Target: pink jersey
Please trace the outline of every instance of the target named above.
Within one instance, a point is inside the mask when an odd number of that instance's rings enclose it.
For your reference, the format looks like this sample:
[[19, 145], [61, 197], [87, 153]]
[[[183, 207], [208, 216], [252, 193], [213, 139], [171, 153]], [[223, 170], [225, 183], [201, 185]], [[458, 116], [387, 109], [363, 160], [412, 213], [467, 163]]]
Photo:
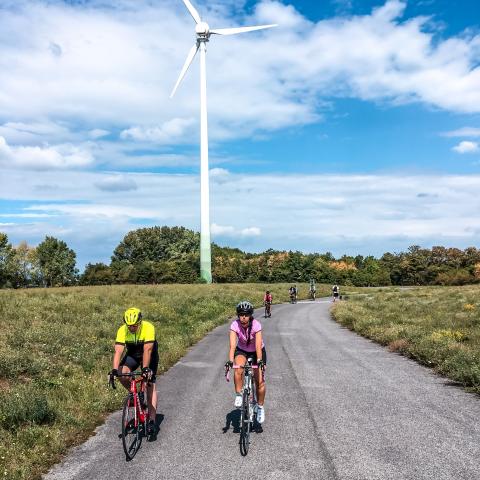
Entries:
[[[246, 329], [242, 326], [239, 319], [233, 321], [231, 325], [230, 330], [236, 332], [238, 339], [237, 347], [242, 350], [249, 352], [255, 352], [255, 334], [263, 329], [259, 321], [253, 318], [252, 325], [250, 336], [250, 342], [247, 346], [247, 341], [248, 325]], [[262, 338], [262, 348], [264, 347], [264, 343]]]

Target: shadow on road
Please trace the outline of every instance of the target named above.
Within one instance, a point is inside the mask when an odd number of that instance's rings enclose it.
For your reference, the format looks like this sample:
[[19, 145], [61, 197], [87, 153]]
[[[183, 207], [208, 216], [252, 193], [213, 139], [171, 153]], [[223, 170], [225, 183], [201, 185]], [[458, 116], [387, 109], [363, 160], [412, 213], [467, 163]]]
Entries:
[[[165, 416], [162, 414], [157, 413], [156, 415], [155, 426], [155, 434], [151, 436], [150, 435], [149, 441], [156, 441], [157, 439], [158, 434], [160, 430], [160, 426], [161, 424], [164, 420]], [[122, 437], [122, 433], [118, 433], [118, 438], [121, 439]], [[142, 436], [146, 436], [143, 433]]]
[[155, 428], [155, 434], [150, 436], [148, 439], [149, 442], [152, 442], [157, 440], [158, 435], [160, 431], [160, 426], [164, 419], [165, 418], [163, 414], [156, 413]]
[[156, 413], [156, 419], [155, 423], [158, 431], [159, 429], [160, 431], [160, 426], [164, 419], [165, 418], [163, 414]]
[[[223, 433], [227, 433], [232, 425], [233, 429], [233, 433], [240, 433], [240, 409], [235, 409], [226, 415], [226, 424], [222, 429]], [[263, 432], [262, 426], [255, 421], [255, 422], [252, 428], [252, 432], [259, 433]]]
[[240, 433], [240, 411], [239, 409], [235, 409], [230, 412], [226, 415], [226, 422], [225, 427], [222, 428], [223, 433], [227, 433], [231, 425], [233, 428], [233, 432], [236, 433]]

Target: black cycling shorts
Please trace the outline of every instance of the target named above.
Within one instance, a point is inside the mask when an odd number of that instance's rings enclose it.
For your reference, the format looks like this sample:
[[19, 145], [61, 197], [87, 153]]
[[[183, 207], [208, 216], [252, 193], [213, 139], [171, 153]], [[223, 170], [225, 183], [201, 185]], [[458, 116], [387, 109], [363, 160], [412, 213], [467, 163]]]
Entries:
[[[252, 357], [253, 361], [253, 365], [257, 363], [257, 356], [256, 351], [252, 352], [248, 352], [241, 349], [237, 347], [234, 354], [234, 357], [237, 357], [237, 355], [242, 355], [246, 357], [247, 359]], [[267, 356], [265, 347], [263, 347], [262, 350], [262, 359], [265, 365], [266, 365], [267, 361]]]
[[[159, 361], [158, 348], [158, 344], [155, 340], [153, 350], [151, 356], [149, 367], [153, 373], [150, 383], [155, 383], [156, 379], [156, 375], [158, 367]], [[129, 356], [127, 353], [123, 358], [120, 363], [120, 367], [126, 365], [131, 371], [135, 371], [137, 369], [142, 366], [142, 359], [137, 357]]]

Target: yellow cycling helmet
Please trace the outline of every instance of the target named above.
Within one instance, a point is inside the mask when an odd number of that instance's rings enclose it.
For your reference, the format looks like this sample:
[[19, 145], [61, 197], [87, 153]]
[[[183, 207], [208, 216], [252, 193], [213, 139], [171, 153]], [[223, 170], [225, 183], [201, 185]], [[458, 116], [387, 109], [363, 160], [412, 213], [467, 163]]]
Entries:
[[141, 321], [142, 317], [142, 313], [141, 313], [140, 309], [133, 307], [128, 309], [127, 309], [124, 314], [124, 321], [128, 326], [132, 326], [137, 324]]

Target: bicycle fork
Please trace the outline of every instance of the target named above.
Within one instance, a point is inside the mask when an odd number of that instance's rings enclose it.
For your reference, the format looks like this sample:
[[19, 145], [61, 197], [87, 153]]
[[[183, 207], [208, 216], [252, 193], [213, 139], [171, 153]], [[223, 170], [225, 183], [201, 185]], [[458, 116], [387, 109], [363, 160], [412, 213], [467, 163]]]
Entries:
[[253, 390], [252, 378], [251, 374], [246, 372], [245, 377], [245, 382], [244, 389], [247, 393], [248, 403], [248, 416], [243, 421], [253, 424], [257, 408], [255, 396]]
[[140, 400], [140, 397], [135, 384], [134, 385], [131, 391], [132, 396], [133, 394], [134, 401], [135, 423], [135, 427], [138, 427], [138, 425], [144, 423], [146, 420], [146, 413]]

